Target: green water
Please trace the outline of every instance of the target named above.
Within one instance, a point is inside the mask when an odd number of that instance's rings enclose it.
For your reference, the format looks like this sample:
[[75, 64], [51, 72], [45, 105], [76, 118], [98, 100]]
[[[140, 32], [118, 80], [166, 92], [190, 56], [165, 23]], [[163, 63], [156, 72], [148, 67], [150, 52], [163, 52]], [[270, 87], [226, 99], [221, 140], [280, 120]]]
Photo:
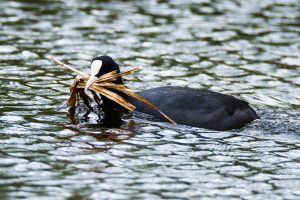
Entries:
[[[300, 24], [300, 4], [298, 0], [231, 0], [219, 1], [215, 0], [125, 1], [82, 1], [78, 0], [60, 1], [15, 1], [1, 0], [0, 5], [0, 185], [0, 199], [204, 199], [300, 199], [300, 193], [300, 130]], [[155, 122], [139, 114], [123, 116], [124, 124], [118, 128], [108, 128], [99, 123], [97, 115], [93, 114], [86, 120], [81, 113], [74, 119], [67, 115], [68, 89], [75, 75], [51, 62], [48, 58], [54, 56], [83, 71], [88, 72], [91, 58], [106, 54], [112, 56], [120, 64], [122, 72], [137, 65], [142, 67], [141, 71], [126, 79], [126, 85], [137, 90], [167, 85], [203, 88], [233, 95], [249, 102], [258, 112], [261, 118], [241, 130], [221, 132], [164, 123]]]

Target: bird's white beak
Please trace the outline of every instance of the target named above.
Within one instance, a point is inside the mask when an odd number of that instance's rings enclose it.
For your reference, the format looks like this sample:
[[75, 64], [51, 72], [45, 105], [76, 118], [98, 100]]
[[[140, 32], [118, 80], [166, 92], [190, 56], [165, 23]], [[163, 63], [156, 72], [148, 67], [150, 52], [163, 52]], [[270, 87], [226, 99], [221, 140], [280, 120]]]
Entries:
[[94, 76], [90, 76], [88, 81], [87, 82], [85, 86], [85, 90], [84, 90], [86, 94], [88, 92], [89, 88], [98, 78], [99, 77]]
[[85, 93], [87, 93], [87, 92], [89, 88], [89, 87], [99, 78], [95, 76], [99, 73], [99, 72], [101, 68], [102, 64], [102, 61], [98, 60], [96, 60], [92, 62], [91, 67], [91, 74], [88, 81], [87, 82], [85, 86]]

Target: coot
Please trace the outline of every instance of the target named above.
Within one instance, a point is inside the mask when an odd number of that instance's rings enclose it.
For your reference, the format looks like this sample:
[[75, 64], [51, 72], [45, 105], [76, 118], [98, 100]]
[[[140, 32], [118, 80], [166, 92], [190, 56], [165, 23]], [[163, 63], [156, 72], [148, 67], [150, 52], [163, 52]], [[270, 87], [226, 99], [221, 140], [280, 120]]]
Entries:
[[[259, 118], [255, 111], [244, 101], [228, 95], [206, 90], [195, 89], [184, 87], [165, 86], [141, 91], [138, 93], [148, 100], [177, 123], [180, 124], [215, 130], [224, 130], [237, 129], [241, 128], [251, 121]], [[91, 69], [91, 75], [85, 87], [85, 93], [97, 78], [104, 74], [114, 70], [121, 72], [118, 65], [110, 56], [100, 56], [92, 60]], [[165, 118], [161, 114], [142, 103], [124, 94], [117, 91], [114, 91], [136, 106], [136, 111], [142, 112], [156, 117], [165, 122]], [[114, 102], [103, 96], [102, 97], [103, 102], [102, 106], [107, 110], [120, 109], [120, 106]], [[114, 83], [119, 84], [123, 84], [122, 78], [118, 78]]]

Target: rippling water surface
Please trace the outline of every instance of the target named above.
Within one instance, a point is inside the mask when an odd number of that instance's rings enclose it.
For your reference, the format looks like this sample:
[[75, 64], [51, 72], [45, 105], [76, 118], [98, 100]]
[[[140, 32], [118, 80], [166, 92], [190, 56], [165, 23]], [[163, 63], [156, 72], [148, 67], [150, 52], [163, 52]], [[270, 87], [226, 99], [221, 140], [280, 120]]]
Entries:
[[[2, 0], [0, 6], [0, 114], [0, 196], [9, 199], [67, 199], [242, 199], [300, 199], [300, 193], [300, 46], [300, 4], [298, 0], [222, 0], [118, 1], [82, 1], [78, 0], [58, 1], [14, 1]], [[125, 70], [135, 66], [142, 66], [143, 70], [127, 79], [126, 85], [137, 90], [164, 85], [176, 85], [208, 89], [233, 95], [248, 101], [257, 109], [261, 119], [240, 130], [220, 132], [156, 122], [139, 115], [125, 116], [123, 125], [118, 128], [108, 128], [99, 123], [96, 116], [85, 119], [80, 115], [75, 119], [67, 116], [68, 88], [75, 75], [49, 62], [49, 56], [53, 55], [86, 72], [92, 57], [107, 54], [115, 58]]]

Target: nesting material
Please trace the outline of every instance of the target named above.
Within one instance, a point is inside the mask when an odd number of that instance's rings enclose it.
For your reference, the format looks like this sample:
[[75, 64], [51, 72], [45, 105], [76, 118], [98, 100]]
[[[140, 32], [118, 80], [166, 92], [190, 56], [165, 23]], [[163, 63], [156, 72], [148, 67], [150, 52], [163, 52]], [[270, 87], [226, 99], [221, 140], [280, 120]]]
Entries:
[[140, 68], [134, 68], [130, 70], [120, 73], [115, 72], [117, 71], [112, 71], [101, 76], [91, 85], [89, 89], [91, 90], [94, 98], [89, 97], [83, 90], [89, 78], [89, 75], [63, 63], [57, 59], [51, 56], [51, 60], [52, 60], [61, 66], [70, 70], [78, 74], [70, 88], [70, 97], [68, 101], [70, 106], [77, 106], [81, 98], [88, 107], [89, 107], [91, 101], [95, 101], [100, 107], [100, 100], [97, 94], [102, 95], [115, 102], [130, 111], [133, 111], [137, 108], [121, 96], [112, 91], [113, 90], [121, 92], [128, 96], [132, 97], [148, 106], [153, 109], [157, 111], [166, 119], [171, 123], [176, 124], [173, 120], [158, 109], [146, 99], [141, 96], [133, 91], [122, 84], [116, 84], [112, 83], [120, 77], [130, 75], [138, 71]]

